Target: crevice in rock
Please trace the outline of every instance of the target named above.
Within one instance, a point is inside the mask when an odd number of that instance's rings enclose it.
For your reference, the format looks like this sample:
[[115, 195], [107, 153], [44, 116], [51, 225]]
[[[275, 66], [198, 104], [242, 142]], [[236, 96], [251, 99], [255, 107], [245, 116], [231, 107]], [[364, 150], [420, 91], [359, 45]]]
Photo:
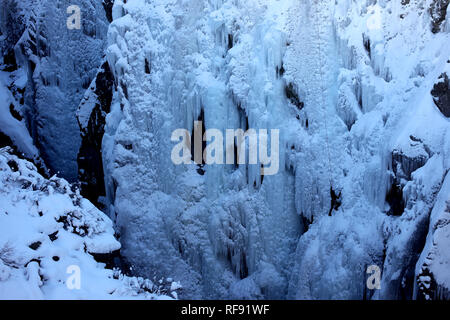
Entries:
[[304, 106], [304, 103], [300, 100], [299, 96], [298, 91], [293, 83], [289, 83], [289, 84], [285, 86], [285, 94], [292, 104], [296, 106], [299, 110], [302, 110]]
[[82, 143], [78, 155], [78, 164], [79, 170], [78, 175], [81, 186], [81, 194], [99, 207], [103, 206], [99, 202], [99, 197], [105, 196], [106, 193], [105, 188], [102, 156], [102, 143], [106, 118], [106, 115], [110, 112], [110, 108], [112, 100], [114, 83], [113, 75], [107, 62], [104, 62], [95, 80], [95, 89], [91, 94], [95, 95], [96, 99], [95, 105], [90, 113], [89, 120], [86, 127], [80, 126], [82, 138]]
[[151, 67], [150, 63], [148, 59], [145, 59], [145, 72], [146, 74], [150, 74], [151, 72]]
[[[202, 107], [200, 114], [197, 119], [198, 125], [194, 122], [193, 128], [191, 136], [191, 160], [198, 165], [197, 172], [198, 174], [204, 176], [205, 172], [204, 168], [206, 163], [205, 162], [203, 155], [206, 148], [206, 141], [203, 140], [206, 131], [204, 119], [205, 120], [204, 111]], [[196, 140], [201, 140], [201, 147], [196, 145]]]
[[314, 220], [314, 216], [312, 214], [310, 218], [310, 219], [306, 217], [305, 216], [302, 212], [301, 215], [302, 223], [303, 227], [303, 231], [302, 234], [307, 233], [309, 229], [311, 224], [313, 224]]
[[371, 52], [371, 43], [370, 38], [365, 35], [364, 33], [363, 35], [363, 41], [364, 47], [368, 55], [369, 59], [373, 58], [372, 57]]
[[110, 23], [113, 21], [112, 13], [112, 9], [114, 4], [114, 0], [103, 0], [102, 3], [102, 4], [104, 8], [107, 19]]
[[228, 34], [228, 50], [232, 49], [234, 45], [234, 38], [233, 34]]
[[389, 215], [397, 216], [401, 216], [403, 213], [405, 209], [405, 202], [403, 198], [403, 190], [402, 186], [398, 183], [397, 179], [394, 179], [386, 196], [386, 202], [389, 204], [390, 208], [388, 214]]

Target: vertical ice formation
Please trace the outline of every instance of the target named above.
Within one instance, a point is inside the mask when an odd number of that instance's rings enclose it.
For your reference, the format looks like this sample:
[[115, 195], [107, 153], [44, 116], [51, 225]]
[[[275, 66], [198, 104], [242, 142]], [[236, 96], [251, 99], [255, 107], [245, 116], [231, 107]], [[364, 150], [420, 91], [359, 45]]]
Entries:
[[[301, 1], [217, 0], [213, 1], [117, 0], [112, 9], [113, 20], [108, 32], [107, 58], [116, 86], [106, 123], [102, 150], [109, 212], [120, 234], [124, 254], [134, 263], [137, 272], [151, 277], [156, 269], [159, 276], [170, 276], [183, 283], [183, 298], [298, 298], [302, 299], [335, 298], [412, 298], [418, 273], [426, 271], [435, 275], [436, 288], [446, 288], [447, 279], [425, 255], [442, 250], [442, 246], [430, 244], [431, 239], [442, 239], [446, 229], [431, 227], [426, 241], [430, 212], [433, 220], [440, 219], [443, 200], [442, 185], [449, 168], [449, 121], [433, 101], [432, 91], [440, 76], [449, 69], [447, 44], [449, 40], [448, 20], [441, 19], [438, 33], [434, 29], [433, 7], [437, 1]], [[192, 131], [196, 120], [201, 120], [206, 129], [281, 129], [279, 175], [261, 177], [259, 165], [175, 165], [171, 162], [172, 132], [180, 127]], [[377, 264], [382, 270], [381, 291], [371, 291], [366, 288], [366, 268]]]
[[[424, 5], [416, 1], [403, 4], [385, 1], [363, 2], [337, 1], [335, 8], [327, 8], [334, 15], [332, 21], [335, 49], [331, 59], [338, 62], [339, 71], [333, 83], [337, 83], [336, 91], [331, 90], [331, 96], [336, 95], [335, 105], [336, 115], [331, 110], [326, 118], [340, 118], [349, 132], [340, 135], [333, 125], [329, 126], [333, 166], [340, 166], [337, 181], [342, 187], [342, 210], [333, 218], [326, 217], [311, 226], [309, 230], [300, 240], [289, 292], [292, 298], [386, 298], [391, 299], [412, 298], [415, 279], [415, 265], [425, 243], [429, 215], [434, 205], [448, 167], [448, 122], [433, 104], [430, 93], [438, 76], [449, 67], [445, 43], [448, 39], [448, 31], [432, 35], [430, 17], [426, 11], [432, 1]], [[368, 265], [377, 265], [382, 268], [381, 291], [367, 290], [365, 271]], [[415, 31], [418, 24], [422, 31], [418, 36]], [[340, 148], [333, 150], [334, 144]]]
[[[265, 8], [254, 2], [213, 1], [168, 2], [164, 1], [116, 1], [113, 10], [114, 20], [109, 30], [107, 56], [118, 87], [106, 125], [103, 151], [111, 215], [116, 222], [123, 246], [123, 252], [143, 274], [155, 269], [182, 281], [185, 297], [266, 297], [281, 298], [286, 295], [288, 278], [297, 240], [304, 230], [294, 202], [295, 175], [293, 167], [284, 167], [288, 155], [285, 148], [289, 135], [304, 131], [295, 116], [299, 112], [296, 106], [290, 104], [285, 94], [286, 81], [279, 75], [287, 40], [283, 21], [275, 21], [274, 16], [282, 17], [284, 8], [277, 3]], [[292, 128], [281, 136], [281, 166], [279, 175], [260, 177], [260, 165], [205, 166], [203, 176], [197, 165], [175, 166], [171, 161], [171, 152], [174, 145], [170, 140], [173, 130], [180, 128], [193, 129], [194, 121], [202, 119], [206, 129]]]
[[[80, 132], [75, 115], [78, 106], [85, 91], [89, 86], [95, 75], [103, 57], [107, 27], [107, 19], [102, 2], [91, 0], [76, 1], [60, 0], [55, 1], [37, 0], [23, 1], [3, 0], [1, 8], [1, 19], [2, 41], [5, 45], [7, 57], [16, 64], [22, 73], [24, 94], [23, 112], [34, 142], [50, 169], [60, 173], [70, 181], [77, 180], [77, 155], [80, 145]], [[69, 30], [66, 25], [68, 16], [67, 9], [71, 5], [80, 5], [82, 17], [81, 30]]]

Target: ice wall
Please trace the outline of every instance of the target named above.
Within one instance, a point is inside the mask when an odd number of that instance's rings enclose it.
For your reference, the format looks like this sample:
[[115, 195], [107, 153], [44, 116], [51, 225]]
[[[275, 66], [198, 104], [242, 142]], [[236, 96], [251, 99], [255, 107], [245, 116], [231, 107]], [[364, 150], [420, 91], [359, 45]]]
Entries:
[[[339, 71], [330, 95], [336, 97], [334, 110], [329, 111], [327, 118], [334, 118], [346, 125], [348, 132], [337, 131], [339, 126], [329, 125], [332, 165], [341, 168], [334, 177], [342, 189], [342, 205], [335, 218], [326, 217], [313, 224], [310, 230], [300, 238], [289, 295], [296, 298], [352, 298], [413, 299], [413, 289], [416, 280], [415, 265], [424, 246], [429, 215], [435, 203], [436, 191], [440, 190], [445, 173], [448, 169], [447, 146], [448, 121], [431, 102], [430, 92], [438, 76], [448, 68], [448, 50], [444, 47], [449, 34], [445, 32], [433, 35], [428, 9], [433, 3], [416, 1], [403, 4], [384, 1], [360, 2], [338, 1], [333, 9], [328, 7], [331, 16], [332, 30], [334, 49], [333, 60], [339, 62]], [[376, 265], [382, 269], [381, 290], [368, 290], [365, 282], [367, 278], [365, 271], [368, 265]], [[421, 33], [413, 32], [419, 24]], [[308, 15], [315, 12], [313, 6]], [[316, 16], [313, 21], [321, 20]], [[432, 129], [427, 123], [433, 123]]]
[[[434, 1], [412, 1], [403, 4], [389, 1], [209, 1], [117, 0], [112, 10], [113, 21], [108, 32], [107, 58], [117, 86], [106, 121], [103, 154], [109, 213], [116, 224], [125, 255], [133, 262], [136, 272], [148, 276], [170, 276], [183, 283], [182, 298], [273, 298], [328, 299], [413, 298], [415, 267], [425, 242], [428, 219], [449, 166], [447, 150], [449, 123], [434, 104], [430, 93], [440, 74], [448, 68], [448, 31], [445, 20], [441, 32], [434, 33], [429, 9]], [[174, 165], [170, 159], [174, 143], [170, 139], [173, 131], [181, 127], [192, 132], [196, 120], [201, 120], [207, 129], [280, 129], [280, 172], [274, 176], [260, 176], [260, 165]], [[366, 268], [374, 264], [383, 270], [381, 291], [368, 290]]]
[[[301, 130], [300, 122], [295, 118], [296, 107], [290, 104], [284, 93], [286, 84], [279, 73], [286, 44], [284, 26], [272, 18], [283, 10], [274, 5], [269, 9], [260, 8], [253, 2], [214, 2], [194, 1], [179, 3], [132, 1], [124, 4], [118, 0], [113, 9], [114, 20], [109, 31], [108, 60], [113, 70], [118, 88], [111, 112], [108, 116], [105, 137], [103, 142], [111, 211], [120, 232], [125, 254], [141, 273], [153, 268], [182, 281], [186, 297], [264, 297], [283, 298], [286, 293], [290, 266], [297, 239], [303, 231], [301, 220], [296, 211], [293, 193], [295, 182], [293, 169], [285, 166], [285, 148], [288, 132], [281, 134], [281, 166], [279, 175], [260, 177], [260, 165], [205, 166], [202, 172], [196, 164], [177, 167], [171, 161], [171, 150], [175, 144], [170, 141], [172, 131], [179, 128], [193, 129], [194, 121], [201, 119], [206, 127], [220, 130], [239, 128], [279, 128], [288, 121]], [[259, 20], [267, 14], [269, 22]]]

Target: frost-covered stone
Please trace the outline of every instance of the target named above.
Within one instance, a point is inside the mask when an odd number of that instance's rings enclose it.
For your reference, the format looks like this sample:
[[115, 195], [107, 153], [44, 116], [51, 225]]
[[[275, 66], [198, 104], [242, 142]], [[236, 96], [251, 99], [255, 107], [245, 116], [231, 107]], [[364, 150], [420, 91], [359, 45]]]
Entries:
[[446, 300], [450, 299], [450, 277], [448, 271], [450, 267], [450, 250], [449, 252], [450, 240], [450, 179], [448, 173], [442, 188], [437, 197], [436, 203], [432, 211], [430, 219], [430, 227], [425, 247], [417, 264], [416, 270], [415, 297], [418, 299], [433, 300], [431, 299]]
[[[150, 299], [169, 298], [158, 293], [158, 288], [147, 280], [132, 278], [123, 275], [118, 271], [108, 270], [94, 260], [91, 254], [105, 254], [120, 249], [120, 243], [115, 239], [111, 220], [88, 201], [82, 198], [67, 181], [56, 177], [47, 180], [38, 173], [34, 165], [11, 154], [9, 149], [2, 148], [0, 154], [0, 299], [117, 299], [121, 298]], [[80, 271], [80, 288], [71, 290], [69, 285], [71, 273], [67, 272], [74, 266]]]
[[431, 92], [433, 96], [434, 101], [436, 105], [442, 113], [442, 114], [448, 118], [450, 118], [450, 82], [447, 73], [443, 73], [445, 74], [440, 75], [439, 80], [434, 86]]
[[[86, 90], [94, 78], [103, 58], [108, 23], [102, 2], [96, 0], [58, 1], [57, 5], [54, 0], [32, 0], [26, 1], [4, 0], [0, 10], [0, 27], [1, 33], [0, 46], [12, 56], [15, 63], [22, 71], [25, 78], [23, 112], [34, 142], [49, 168], [54, 172], [59, 172], [71, 182], [77, 180], [77, 155], [81, 143], [80, 132], [75, 115], [78, 106]], [[77, 5], [81, 8], [82, 17], [81, 30], [68, 30], [67, 25], [67, 8], [71, 5]]]

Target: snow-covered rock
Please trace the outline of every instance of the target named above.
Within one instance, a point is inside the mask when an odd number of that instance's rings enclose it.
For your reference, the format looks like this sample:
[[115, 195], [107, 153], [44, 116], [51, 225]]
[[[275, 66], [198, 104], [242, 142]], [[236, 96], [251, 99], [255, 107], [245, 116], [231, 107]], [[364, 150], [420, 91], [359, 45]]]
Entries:
[[[91, 254], [107, 254], [120, 249], [120, 243], [115, 239], [111, 220], [88, 201], [82, 198], [77, 190], [66, 181], [55, 176], [48, 180], [38, 174], [34, 165], [11, 154], [9, 148], [2, 148], [0, 154], [0, 299], [171, 299], [168, 297], [157, 293], [158, 286], [146, 279], [125, 277], [119, 270], [106, 270], [104, 264], [96, 262]], [[79, 288], [71, 286], [75, 271], [80, 277]]]
[[[59, 172], [67, 179], [72, 182], [77, 180], [77, 156], [81, 142], [80, 132], [75, 114], [82, 98], [95, 76], [104, 56], [104, 51], [108, 22], [102, 2], [98, 0], [64, 0], [56, 2], [52, 0], [3, 0], [0, 9], [0, 50], [14, 62], [15, 67], [20, 69], [24, 80], [22, 109], [24, 116], [35, 145], [49, 168], [54, 172]], [[81, 12], [81, 29], [68, 30], [67, 25], [68, 14], [67, 10], [71, 5], [79, 5]]]
[[446, 300], [450, 300], [450, 276], [449, 272], [450, 268], [450, 180], [450, 174], [448, 174], [437, 197], [436, 203], [431, 213], [430, 222], [430, 227], [425, 247], [417, 264], [416, 273], [417, 274], [415, 286], [415, 298], [429, 300], [433, 299]]

